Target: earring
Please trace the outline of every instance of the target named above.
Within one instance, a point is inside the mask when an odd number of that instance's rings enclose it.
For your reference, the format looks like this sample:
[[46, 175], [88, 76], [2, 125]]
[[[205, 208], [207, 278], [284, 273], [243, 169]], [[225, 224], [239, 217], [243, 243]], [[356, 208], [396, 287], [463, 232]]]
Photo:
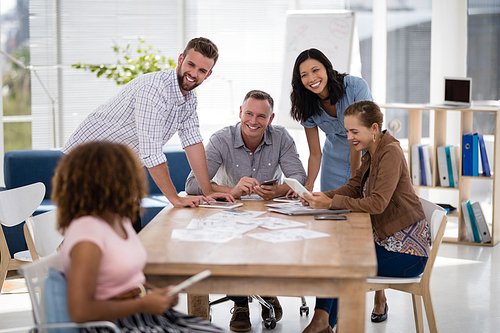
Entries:
[[377, 141], [376, 140], [375, 134], [373, 134], [373, 142]]

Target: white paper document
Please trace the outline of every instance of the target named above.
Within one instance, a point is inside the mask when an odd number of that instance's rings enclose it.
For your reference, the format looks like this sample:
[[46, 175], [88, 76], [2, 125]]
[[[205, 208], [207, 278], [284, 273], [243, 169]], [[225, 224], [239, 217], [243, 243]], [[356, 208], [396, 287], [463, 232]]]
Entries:
[[196, 230], [208, 230], [224, 232], [231, 232], [236, 233], [241, 235], [245, 233], [258, 227], [258, 224], [245, 224], [237, 223], [236, 221], [227, 219], [222, 220], [210, 219], [192, 219], [190, 223], [188, 224], [187, 229]]
[[284, 219], [272, 217], [263, 217], [261, 218], [257, 218], [247, 221], [251, 223], [253, 222], [256, 223], [262, 228], [268, 229], [271, 230], [276, 230], [280, 229], [298, 227], [303, 227], [307, 225], [304, 223], [299, 222], [291, 220]]
[[219, 211], [219, 212], [210, 216], [204, 219], [208, 219], [213, 220], [213, 219], [220, 220], [231, 220], [235, 221], [240, 222], [240, 220], [246, 221], [246, 220], [254, 218], [267, 212], [265, 211], [249, 211], [229, 209], [227, 210]]
[[233, 232], [223, 232], [219, 230], [204, 230], [182, 229], [173, 229], [171, 237], [172, 239], [176, 239], [181, 241], [200, 242], [222, 243], [226, 243], [241, 236], [241, 234]]
[[312, 230], [300, 228], [295, 228], [291, 229], [287, 229], [271, 231], [269, 232], [248, 234], [248, 236], [264, 241], [272, 243], [279, 243], [304, 240], [325, 237], [330, 237], [330, 235], [328, 234]]

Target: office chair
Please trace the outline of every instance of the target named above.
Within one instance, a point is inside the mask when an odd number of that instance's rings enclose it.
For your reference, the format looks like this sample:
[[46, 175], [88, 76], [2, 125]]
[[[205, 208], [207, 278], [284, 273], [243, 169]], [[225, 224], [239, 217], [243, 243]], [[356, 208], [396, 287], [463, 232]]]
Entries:
[[[262, 306], [266, 307], [269, 311], [270, 316], [264, 320], [264, 326], [268, 329], [274, 329], [276, 326], [276, 318], [275, 314], [274, 307], [263, 299], [260, 295], [249, 295], [249, 303], [254, 299], [258, 301]], [[307, 316], [309, 315], [309, 308], [307, 305], [305, 297], [301, 295], [300, 317], [304, 314]], [[213, 301], [209, 302], [209, 311], [213, 305], [219, 304], [231, 300], [226, 296]], [[210, 315], [210, 322], [211, 320], [211, 313]]]
[[[78, 333], [80, 328], [105, 327], [114, 332], [119, 333], [120, 329], [113, 323], [108, 321], [98, 321], [79, 324], [71, 322], [67, 313], [66, 296], [66, 284], [64, 278], [60, 273], [62, 266], [59, 252], [47, 257], [22, 266], [20, 270], [26, 281], [27, 286], [32, 305], [35, 324], [34, 328], [38, 332], [58, 332], [58, 329], [66, 328], [64, 332]], [[47, 286], [46, 281], [50, 274], [56, 277], [57, 286]], [[47, 307], [53, 312], [48, 319]]]
[[27, 218], [24, 227], [24, 232], [29, 251], [33, 260], [37, 260], [40, 258], [46, 257], [54, 253], [62, 242], [64, 237], [58, 232], [56, 225], [57, 210], [53, 210], [34, 216]]
[[21, 223], [28, 219], [39, 206], [42, 201], [45, 194], [45, 185], [40, 182], [4, 191], [0, 191], [0, 279], [0, 291], [6, 277], [7, 271], [16, 270], [25, 263], [31, 261], [31, 257], [28, 250], [15, 253], [12, 259], [3, 230], [1, 226], [12, 227]]
[[439, 247], [443, 237], [447, 221], [446, 210], [439, 206], [425, 199], [420, 198], [425, 214], [426, 219], [429, 224], [431, 235], [431, 244], [432, 248], [427, 261], [424, 271], [420, 276], [408, 278], [402, 277], [387, 277], [379, 276], [367, 279], [366, 287], [368, 291], [374, 291], [386, 289], [394, 289], [412, 294], [416, 331], [419, 333], [424, 333], [422, 310], [422, 298], [424, 304], [430, 333], [438, 333], [430, 291], [430, 278]]

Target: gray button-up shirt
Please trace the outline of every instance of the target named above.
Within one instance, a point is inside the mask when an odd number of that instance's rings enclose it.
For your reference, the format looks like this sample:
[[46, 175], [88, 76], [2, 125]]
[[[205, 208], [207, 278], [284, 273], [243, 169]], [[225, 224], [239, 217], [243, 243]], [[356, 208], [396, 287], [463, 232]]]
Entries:
[[[305, 184], [307, 176], [298, 155], [294, 141], [288, 132], [283, 126], [271, 125], [267, 127], [262, 141], [253, 154], [245, 145], [241, 133], [241, 124], [239, 123], [234, 126], [225, 127], [212, 135], [206, 147], [206, 153], [209, 178], [220, 186], [234, 187], [244, 176], [255, 178], [260, 183], [272, 179], [277, 179], [281, 182], [282, 172], [286, 177], [298, 180], [301, 184]], [[189, 194], [201, 195], [202, 192], [192, 171], [186, 181], [185, 191]]]

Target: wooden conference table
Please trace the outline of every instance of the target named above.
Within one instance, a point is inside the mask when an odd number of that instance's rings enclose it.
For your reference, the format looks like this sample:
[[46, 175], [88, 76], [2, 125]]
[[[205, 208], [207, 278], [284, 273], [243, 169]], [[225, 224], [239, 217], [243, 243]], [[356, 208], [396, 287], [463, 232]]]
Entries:
[[[258, 240], [247, 236], [224, 243], [199, 243], [182, 241], [171, 239], [172, 229], [184, 229], [193, 218], [203, 218], [216, 213], [220, 209], [206, 208], [174, 208], [167, 206], [138, 234], [148, 253], [148, 260], [145, 270], [148, 281], [159, 286], [176, 284], [188, 277], [208, 268], [212, 271], [212, 276], [188, 288], [188, 310], [191, 314], [208, 318], [208, 294], [302, 296], [338, 297], [341, 314], [338, 325], [341, 332], [364, 332], [365, 320], [365, 281], [367, 277], [376, 275], [377, 266], [369, 215], [365, 213], [347, 213], [347, 220], [314, 220], [313, 216], [305, 216], [295, 217], [268, 212], [258, 217], [272, 216], [307, 223], [306, 228], [330, 234], [330, 237], [274, 244]], [[243, 201], [243, 206], [235, 209], [258, 211], [267, 211], [266, 201]], [[249, 232], [265, 232], [266, 229], [258, 228]], [[283, 315], [298, 315], [297, 313]], [[201, 297], [192, 295], [206, 295]]]

